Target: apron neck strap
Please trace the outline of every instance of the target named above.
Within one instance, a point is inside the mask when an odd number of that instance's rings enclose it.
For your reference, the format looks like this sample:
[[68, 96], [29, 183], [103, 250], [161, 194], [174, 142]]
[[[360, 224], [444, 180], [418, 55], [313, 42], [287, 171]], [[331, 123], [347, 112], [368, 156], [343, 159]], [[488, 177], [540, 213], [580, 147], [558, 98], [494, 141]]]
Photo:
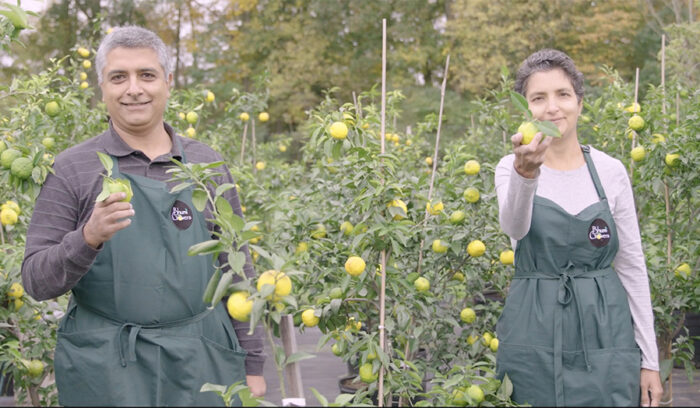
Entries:
[[600, 200], [606, 200], [606, 195], [601, 183], [596, 169], [590, 154], [590, 146], [586, 145], [581, 146], [581, 147], [587, 167], [594, 183], [596, 190]]

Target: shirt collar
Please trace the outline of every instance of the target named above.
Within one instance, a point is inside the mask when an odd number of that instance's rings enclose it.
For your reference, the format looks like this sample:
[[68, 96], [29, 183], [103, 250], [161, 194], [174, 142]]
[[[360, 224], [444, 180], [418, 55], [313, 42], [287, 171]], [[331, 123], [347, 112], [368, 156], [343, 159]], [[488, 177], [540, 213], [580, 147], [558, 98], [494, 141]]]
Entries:
[[[123, 140], [114, 127], [112, 121], [109, 119], [109, 128], [104, 135], [104, 147], [106, 152], [111, 155], [117, 157], [124, 157], [137, 152]], [[178, 144], [177, 135], [172, 127], [163, 121], [164, 128], [170, 137], [172, 144], [170, 156], [179, 160], [182, 160], [182, 155]]]

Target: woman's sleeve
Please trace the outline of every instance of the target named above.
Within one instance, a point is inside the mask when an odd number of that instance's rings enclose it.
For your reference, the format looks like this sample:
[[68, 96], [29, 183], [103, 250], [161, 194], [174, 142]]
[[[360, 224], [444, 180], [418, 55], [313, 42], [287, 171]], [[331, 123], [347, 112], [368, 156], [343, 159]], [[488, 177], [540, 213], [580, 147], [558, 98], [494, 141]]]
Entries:
[[642, 352], [642, 368], [659, 371], [658, 353], [654, 328], [654, 319], [650, 295], [650, 290], [633, 195], [632, 187], [623, 164], [619, 162], [614, 183], [608, 190], [616, 192], [611, 197], [611, 206], [619, 240], [619, 249], [613, 264], [623, 286], [627, 293], [630, 310], [634, 324], [635, 339]]
[[521, 176], [514, 170], [514, 155], [511, 154], [501, 159], [496, 168], [495, 173], [495, 185], [499, 206], [499, 220], [502, 230], [510, 237], [515, 240], [520, 240], [527, 234], [530, 228], [532, 214], [533, 202], [538, 182], [538, 178], [528, 179]]

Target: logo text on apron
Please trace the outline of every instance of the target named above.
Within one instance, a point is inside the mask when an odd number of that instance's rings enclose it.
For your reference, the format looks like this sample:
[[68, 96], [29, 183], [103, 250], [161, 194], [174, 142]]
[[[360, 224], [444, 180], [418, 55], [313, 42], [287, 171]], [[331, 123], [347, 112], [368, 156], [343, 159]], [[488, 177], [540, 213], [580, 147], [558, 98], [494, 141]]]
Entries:
[[609, 225], [603, 220], [597, 217], [591, 224], [588, 230], [588, 239], [594, 246], [599, 248], [607, 245], [610, 240], [611, 235]]
[[192, 214], [192, 210], [183, 202], [179, 200], [176, 200], [171, 209], [170, 214], [171, 219], [174, 224], [178, 228], [182, 230], [189, 228], [192, 223], [193, 218]]

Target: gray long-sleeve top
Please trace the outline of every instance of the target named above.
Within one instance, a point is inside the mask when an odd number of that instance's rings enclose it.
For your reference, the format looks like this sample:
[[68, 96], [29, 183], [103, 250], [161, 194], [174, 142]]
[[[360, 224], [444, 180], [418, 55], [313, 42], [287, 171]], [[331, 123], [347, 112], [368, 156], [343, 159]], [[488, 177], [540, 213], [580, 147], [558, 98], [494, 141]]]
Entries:
[[[82, 231], [92, 212], [95, 200], [102, 189], [102, 174], [104, 169], [96, 153], [100, 151], [117, 157], [120, 172], [166, 181], [171, 177], [165, 171], [174, 164], [169, 160], [173, 157], [182, 160], [177, 144], [174, 142], [170, 153], [158, 157], [151, 161], [145, 154], [132, 148], [121, 139], [110, 123], [109, 130], [57, 155], [54, 165], [54, 174], [49, 174], [38, 196], [27, 234], [25, 254], [21, 272], [24, 289], [36, 300], [50, 299], [64, 294], [71, 290], [89, 270], [100, 250], [92, 248], [85, 242]], [[232, 320], [240, 344], [248, 353], [245, 364], [247, 375], [262, 375], [264, 359], [262, 326], [258, 326], [252, 335], [248, 335], [249, 324]], [[163, 125], [173, 141], [179, 138], [188, 163], [207, 163], [223, 160], [219, 154], [203, 143], [176, 135], [172, 127]], [[236, 189], [232, 188], [223, 193], [236, 214], [242, 216], [241, 206]], [[247, 260], [244, 268], [246, 275], [252, 279], [255, 275], [247, 245], [243, 249]], [[234, 182], [227, 168], [216, 181], [218, 185]], [[211, 218], [210, 212], [205, 210], [205, 219]], [[222, 264], [226, 261], [222, 254], [219, 260]], [[208, 223], [209, 230], [213, 230], [215, 225]], [[175, 184], [170, 182], [168, 187], [172, 188]]]

